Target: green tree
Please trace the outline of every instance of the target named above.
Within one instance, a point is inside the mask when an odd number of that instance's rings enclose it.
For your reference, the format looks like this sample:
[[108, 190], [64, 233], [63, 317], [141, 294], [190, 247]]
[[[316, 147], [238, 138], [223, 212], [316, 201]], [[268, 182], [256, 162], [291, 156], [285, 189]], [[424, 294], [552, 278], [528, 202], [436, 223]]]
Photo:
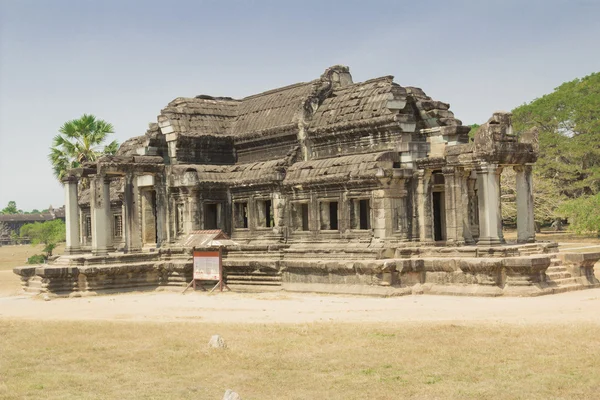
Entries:
[[[595, 73], [586, 77], [563, 83], [552, 92], [513, 110], [513, 127], [518, 134], [534, 127], [538, 128], [540, 151], [539, 158], [534, 168], [535, 221], [542, 223], [549, 223], [559, 216], [567, 217], [583, 221], [581, 210], [588, 210], [590, 218], [600, 214], [600, 207], [596, 209], [588, 208], [589, 202], [588, 197], [600, 192], [600, 113], [600, 73]], [[504, 172], [503, 177], [502, 195], [503, 207], [503, 218], [508, 222], [514, 221], [516, 210], [514, 202], [514, 177]], [[581, 222], [576, 222], [577, 226], [583, 226]], [[582, 200], [576, 200], [582, 196]]]
[[1, 214], [19, 214], [19, 210], [17, 209], [16, 202], [14, 201], [9, 201], [7, 207], [4, 208], [0, 213]]
[[49, 221], [26, 224], [21, 227], [20, 234], [21, 237], [29, 237], [33, 246], [41, 243], [45, 245], [44, 250], [46, 260], [52, 253], [52, 252], [58, 243], [64, 241], [66, 237], [66, 232], [65, 223], [59, 219]]
[[600, 192], [600, 113], [600, 73], [595, 73], [586, 77], [564, 83], [553, 92], [513, 110], [513, 124], [517, 132], [526, 130], [535, 126], [539, 128], [540, 140], [540, 156], [535, 168], [539, 178], [552, 180], [559, 187], [559, 192], [569, 198], [573, 198], [583, 195], [591, 195]]
[[115, 154], [118, 148], [118, 141], [113, 141], [103, 147], [103, 144], [111, 133], [114, 133], [113, 125], [103, 120], [98, 119], [92, 115], [84, 114], [81, 118], [72, 120], [65, 123], [59, 130], [60, 133], [53, 138], [51, 150], [49, 158], [56, 177], [60, 182], [69, 168], [76, 168], [87, 162], [95, 161], [100, 156], [106, 154]]
[[597, 232], [600, 236], [600, 193], [593, 196], [583, 196], [579, 198], [570, 200], [565, 202], [559, 207], [558, 212], [564, 216], [569, 218], [570, 228], [578, 233], [589, 232]]
[[472, 128], [471, 129], [469, 132], [469, 137], [472, 141], [474, 139], [475, 135], [476, 134], [480, 127], [480, 125], [478, 124], [470, 124], [472, 125], [468, 125]]

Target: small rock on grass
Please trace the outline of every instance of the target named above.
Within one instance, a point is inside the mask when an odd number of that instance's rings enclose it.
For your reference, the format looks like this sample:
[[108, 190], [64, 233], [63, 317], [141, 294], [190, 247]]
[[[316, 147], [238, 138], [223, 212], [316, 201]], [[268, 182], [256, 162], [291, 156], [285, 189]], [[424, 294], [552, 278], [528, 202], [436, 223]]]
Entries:
[[221, 348], [223, 349], [227, 347], [225, 342], [223, 338], [219, 335], [213, 335], [208, 343], [210, 348]]
[[223, 400], [241, 400], [241, 398], [238, 393], [235, 392], [229, 389], [227, 389], [224, 395]]

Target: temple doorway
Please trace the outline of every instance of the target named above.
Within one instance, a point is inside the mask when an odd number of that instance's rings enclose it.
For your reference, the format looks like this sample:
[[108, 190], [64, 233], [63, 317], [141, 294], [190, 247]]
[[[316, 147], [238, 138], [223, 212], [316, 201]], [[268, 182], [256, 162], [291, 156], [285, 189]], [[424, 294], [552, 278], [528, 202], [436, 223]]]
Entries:
[[155, 245], [157, 241], [156, 206], [156, 194], [155, 190], [142, 190], [141, 193], [142, 229], [142, 238], [143, 246], [148, 246]]
[[444, 192], [433, 192], [433, 209], [434, 241], [440, 241], [445, 240], [445, 209]]

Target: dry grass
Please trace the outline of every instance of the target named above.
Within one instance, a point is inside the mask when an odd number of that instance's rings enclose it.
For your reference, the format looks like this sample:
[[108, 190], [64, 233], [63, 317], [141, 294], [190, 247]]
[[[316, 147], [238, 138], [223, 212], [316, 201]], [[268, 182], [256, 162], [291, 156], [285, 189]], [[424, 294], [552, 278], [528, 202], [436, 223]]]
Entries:
[[[14, 267], [26, 265], [26, 260], [33, 255], [42, 253], [44, 245], [15, 245], [11, 246], [0, 246], [0, 271], [7, 270], [12, 270]], [[54, 254], [62, 254], [65, 244], [59, 244], [54, 251]]]
[[[11, 246], [0, 246], [0, 296], [15, 295], [19, 293], [21, 289], [20, 280], [18, 275], [11, 272], [14, 267], [26, 265], [27, 258], [33, 255], [42, 253], [43, 245], [15, 245]], [[59, 244], [53, 253], [58, 254], [62, 254], [65, 244]]]
[[[596, 234], [579, 234], [569, 231], [563, 231], [557, 232], [553, 230], [543, 230], [535, 235], [538, 241], [551, 241], [565, 243], [581, 243], [596, 244], [600, 245], [600, 237]], [[513, 228], [505, 228], [503, 231], [503, 235], [506, 240], [517, 240], [517, 230]]]
[[[600, 337], [597, 325], [562, 326], [470, 325], [442, 324], [376, 324], [238, 325], [93, 322], [48, 323], [0, 320], [0, 397], [6, 399], [36, 398], [59, 399], [166, 398], [191, 399], [220, 399], [227, 387], [238, 391], [244, 399], [338, 399], [447, 398], [498, 399], [597, 398], [600, 387]], [[220, 333], [228, 343], [228, 350], [210, 352], [206, 345], [210, 335]]]

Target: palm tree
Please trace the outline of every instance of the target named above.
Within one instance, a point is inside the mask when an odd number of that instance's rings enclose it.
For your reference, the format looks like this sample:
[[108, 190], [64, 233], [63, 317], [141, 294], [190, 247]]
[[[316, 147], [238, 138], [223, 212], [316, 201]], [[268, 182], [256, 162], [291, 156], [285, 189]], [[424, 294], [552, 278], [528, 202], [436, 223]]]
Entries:
[[103, 142], [107, 139], [108, 135], [114, 132], [112, 125], [106, 121], [98, 119], [92, 115], [84, 114], [81, 118], [72, 120], [65, 123], [59, 130], [60, 133], [54, 137], [49, 158], [53, 168], [55, 175], [60, 182], [69, 168], [76, 168], [87, 162], [95, 161], [99, 156], [107, 154], [115, 154], [118, 148], [118, 144], [116, 140], [102, 147]]

